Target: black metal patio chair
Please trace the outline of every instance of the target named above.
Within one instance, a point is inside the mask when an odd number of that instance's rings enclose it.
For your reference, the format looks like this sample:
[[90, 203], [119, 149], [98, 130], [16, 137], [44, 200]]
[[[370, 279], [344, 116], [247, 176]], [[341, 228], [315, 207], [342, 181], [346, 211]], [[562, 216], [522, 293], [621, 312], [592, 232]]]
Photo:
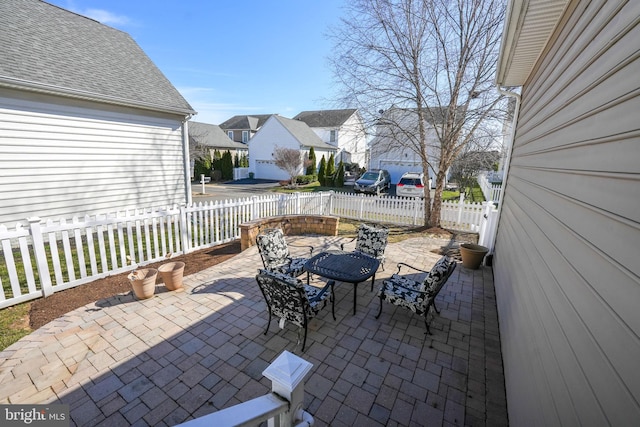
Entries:
[[[354, 250], [366, 254], [379, 260], [383, 270], [384, 270], [385, 251], [388, 240], [389, 230], [387, 227], [380, 225], [361, 224], [358, 229], [357, 236], [353, 238], [350, 241], [340, 244], [341, 250], [345, 250], [345, 246], [354, 242], [356, 242]], [[372, 292], [375, 279], [375, 273], [372, 277], [371, 286], [371, 290]]]
[[269, 318], [264, 335], [268, 333], [272, 315], [281, 318], [280, 328], [284, 327], [284, 321], [289, 321], [298, 326], [298, 343], [300, 339], [300, 328], [304, 328], [304, 335], [302, 351], [304, 351], [306, 344], [308, 322], [320, 312], [326, 305], [327, 297], [331, 303], [333, 320], [336, 320], [335, 313], [334, 280], [329, 281], [322, 289], [304, 283], [295, 277], [281, 273], [261, 269], [256, 277], [259, 286], [261, 290], [268, 308]]
[[[398, 263], [398, 272], [384, 281], [378, 293], [380, 300], [380, 307], [376, 319], [380, 317], [382, 310], [383, 301], [408, 309], [417, 314], [425, 318], [426, 333], [431, 334], [428, 317], [431, 307], [439, 314], [440, 313], [435, 304], [436, 297], [455, 269], [457, 265], [456, 261], [452, 258], [444, 256], [437, 262], [429, 272], [422, 270], [404, 263]], [[418, 281], [408, 277], [400, 275], [401, 267], [406, 267], [425, 274], [424, 280]]]
[[[282, 229], [278, 228], [266, 228], [256, 238], [256, 243], [265, 269], [271, 271], [275, 271], [291, 275], [296, 277], [300, 275], [304, 272], [303, 267], [308, 258], [300, 257], [292, 257]], [[303, 246], [310, 249], [310, 256], [312, 256], [314, 248], [311, 246]]]

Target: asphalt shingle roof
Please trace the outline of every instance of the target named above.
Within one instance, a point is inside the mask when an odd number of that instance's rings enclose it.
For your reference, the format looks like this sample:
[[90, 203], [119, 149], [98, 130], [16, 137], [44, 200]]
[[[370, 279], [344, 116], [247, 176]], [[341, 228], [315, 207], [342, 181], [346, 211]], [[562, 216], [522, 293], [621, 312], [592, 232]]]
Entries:
[[189, 121], [188, 126], [189, 138], [198, 144], [217, 148], [232, 149], [241, 149], [248, 150], [248, 146], [245, 144], [231, 140], [218, 125]]
[[322, 141], [320, 137], [305, 123], [297, 120], [289, 119], [275, 115], [275, 119], [279, 121], [300, 143], [303, 147], [309, 147], [320, 148], [328, 150], [336, 150], [336, 147], [333, 146]]
[[37, 90], [46, 90], [51, 93], [159, 110], [189, 114], [194, 112], [189, 104], [130, 36], [125, 32], [109, 27], [91, 19], [38, 0], [1, 0], [0, 6], [0, 85]]
[[308, 111], [304, 111], [295, 116], [293, 119], [302, 121], [312, 128], [339, 127], [345, 123], [357, 110], [355, 109], [341, 109], [337, 110], [328, 110]]
[[267, 119], [274, 114], [264, 114], [262, 115], [236, 115], [222, 123], [220, 125], [221, 128], [227, 130], [251, 130], [256, 131], [265, 123]]

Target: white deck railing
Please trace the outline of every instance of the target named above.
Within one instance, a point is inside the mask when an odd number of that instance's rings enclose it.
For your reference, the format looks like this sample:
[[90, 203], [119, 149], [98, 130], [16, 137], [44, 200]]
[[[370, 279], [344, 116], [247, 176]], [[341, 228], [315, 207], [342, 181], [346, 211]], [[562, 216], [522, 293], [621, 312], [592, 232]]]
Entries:
[[[222, 244], [240, 238], [240, 224], [254, 219], [287, 214], [332, 215], [354, 220], [423, 226], [424, 208], [421, 200], [385, 196], [381, 197], [334, 192], [277, 194], [195, 204], [189, 206], [158, 209], [135, 209], [105, 214], [90, 215], [80, 218], [41, 221], [37, 218], [29, 219], [26, 225], [19, 224], [11, 230], [0, 224], [0, 309], [101, 278], [133, 269], [135, 265], [142, 265], [163, 260], [170, 254], [177, 255]], [[465, 203], [461, 197], [459, 201], [442, 203], [441, 221], [442, 227], [471, 232], [492, 231], [494, 226], [487, 227], [484, 222], [494, 220], [486, 212], [493, 204]]]
[[255, 426], [267, 420], [269, 426], [276, 427], [311, 426], [314, 422], [312, 415], [302, 409], [304, 394], [304, 378], [312, 368], [312, 364], [288, 351], [284, 351], [263, 371], [263, 375], [272, 381], [272, 392], [268, 394], [186, 422], [176, 427], [232, 427]]

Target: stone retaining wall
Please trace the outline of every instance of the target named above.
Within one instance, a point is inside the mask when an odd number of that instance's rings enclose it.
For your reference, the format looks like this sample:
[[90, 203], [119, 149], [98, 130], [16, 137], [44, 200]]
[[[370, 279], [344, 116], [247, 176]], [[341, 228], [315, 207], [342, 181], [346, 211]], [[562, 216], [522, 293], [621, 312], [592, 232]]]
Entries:
[[269, 228], [281, 228], [285, 235], [320, 234], [323, 235], [337, 236], [338, 232], [339, 217], [332, 216], [310, 215], [285, 215], [266, 218], [247, 222], [240, 225], [241, 235], [241, 251], [255, 245], [257, 235], [264, 229]]

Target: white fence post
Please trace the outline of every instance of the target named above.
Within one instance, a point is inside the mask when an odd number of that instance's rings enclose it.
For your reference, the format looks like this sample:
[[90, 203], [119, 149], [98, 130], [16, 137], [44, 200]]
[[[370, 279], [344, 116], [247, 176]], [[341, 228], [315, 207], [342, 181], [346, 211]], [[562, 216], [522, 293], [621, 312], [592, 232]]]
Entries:
[[312, 416], [302, 409], [304, 397], [304, 378], [311, 369], [313, 365], [301, 358], [285, 350], [263, 371], [263, 375], [272, 381], [272, 392], [288, 400], [290, 404], [288, 411], [274, 418], [269, 420], [269, 427], [287, 427], [296, 425], [300, 422], [307, 422], [307, 425], [312, 425], [314, 420]]
[[478, 244], [487, 247], [491, 253], [494, 249], [491, 247], [493, 239], [493, 234], [495, 231], [497, 219], [497, 210], [492, 202], [484, 202], [483, 211], [483, 215], [481, 219], [480, 227], [479, 232]]
[[252, 201], [251, 206], [250, 219], [253, 220], [257, 219], [258, 207], [257, 208], [258, 200], [258, 196], [252, 196], [251, 199]]
[[36, 263], [42, 289], [43, 296], [50, 296], [53, 292], [52, 285], [45, 249], [41, 228], [41, 219], [38, 217], [33, 217], [28, 219], [33, 245], [34, 255], [36, 259]]
[[190, 241], [190, 237], [188, 231], [188, 222], [186, 206], [182, 204], [179, 208], [180, 214], [180, 230], [182, 249], [184, 254], [190, 253], [191, 246]]
[[329, 213], [330, 215], [334, 215], [333, 208], [333, 200], [335, 192], [332, 190], [330, 190], [329, 199]]
[[460, 195], [460, 197], [458, 205], [458, 210], [457, 223], [461, 223], [462, 221], [462, 214], [464, 209], [464, 205], [465, 193], [461, 192]]

